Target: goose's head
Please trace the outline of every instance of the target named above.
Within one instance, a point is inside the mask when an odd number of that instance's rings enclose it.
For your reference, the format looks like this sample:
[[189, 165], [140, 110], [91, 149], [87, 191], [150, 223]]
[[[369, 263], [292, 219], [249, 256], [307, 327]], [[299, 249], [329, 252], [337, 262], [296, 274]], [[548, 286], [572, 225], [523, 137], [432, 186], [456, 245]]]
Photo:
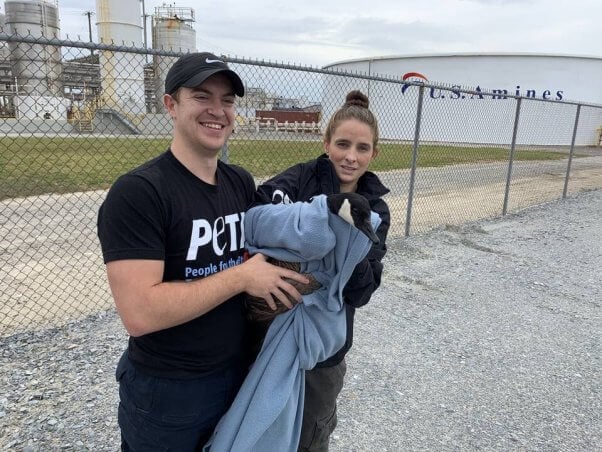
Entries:
[[327, 203], [329, 210], [360, 230], [363, 233], [375, 244], [379, 243], [379, 240], [373, 229], [371, 222], [371, 211], [369, 203], [363, 196], [356, 193], [351, 192], [347, 193], [340, 193], [327, 196]]

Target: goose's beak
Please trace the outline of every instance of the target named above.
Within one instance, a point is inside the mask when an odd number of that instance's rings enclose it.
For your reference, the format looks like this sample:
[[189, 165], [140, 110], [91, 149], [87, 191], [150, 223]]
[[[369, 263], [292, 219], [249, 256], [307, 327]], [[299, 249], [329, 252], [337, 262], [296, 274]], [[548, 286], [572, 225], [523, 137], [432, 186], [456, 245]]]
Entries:
[[370, 239], [374, 244], [378, 244], [380, 241], [378, 237], [375, 233], [371, 224], [370, 219], [371, 218], [368, 218], [359, 225], [355, 226]]

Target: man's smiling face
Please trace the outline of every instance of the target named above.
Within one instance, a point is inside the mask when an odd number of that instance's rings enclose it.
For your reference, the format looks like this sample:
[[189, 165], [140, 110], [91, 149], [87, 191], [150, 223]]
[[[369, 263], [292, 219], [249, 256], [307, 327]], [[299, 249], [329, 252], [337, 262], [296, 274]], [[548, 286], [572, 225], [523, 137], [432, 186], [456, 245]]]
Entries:
[[182, 87], [166, 104], [167, 109], [174, 120], [175, 134], [190, 147], [199, 151], [214, 154], [220, 150], [233, 130], [235, 117], [235, 96], [231, 81], [227, 76], [218, 73], [210, 77], [196, 88], [190, 88]]

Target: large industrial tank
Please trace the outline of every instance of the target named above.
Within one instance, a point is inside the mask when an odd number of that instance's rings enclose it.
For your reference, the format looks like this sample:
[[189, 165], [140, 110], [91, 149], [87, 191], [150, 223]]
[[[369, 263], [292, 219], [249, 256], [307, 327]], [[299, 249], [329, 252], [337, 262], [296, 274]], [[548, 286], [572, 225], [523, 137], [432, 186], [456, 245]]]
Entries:
[[[38, 96], [62, 96], [62, 86], [61, 77], [62, 71], [60, 47], [25, 43], [9, 43], [12, 75], [15, 79], [15, 87], [19, 94]], [[34, 0], [6, 0], [5, 5], [5, 22], [8, 33], [22, 36], [54, 38], [60, 38], [60, 32], [58, 7], [56, 1]]]
[[[99, 57], [102, 93], [102, 105], [115, 110], [128, 116], [135, 116], [145, 113], [144, 84], [144, 70], [145, 58], [142, 54], [123, 52], [117, 52], [102, 50]], [[98, 35], [102, 43], [123, 46], [142, 48], [143, 42], [141, 4], [139, 0], [96, 0], [96, 6]]]
[[[431, 88], [425, 90], [423, 113], [421, 128], [421, 138], [428, 141], [508, 144], [512, 138], [516, 100], [508, 96], [522, 96], [530, 99], [522, 102], [517, 142], [524, 144], [570, 144], [577, 106], [566, 104], [545, 104], [535, 100], [578, 101], [602, 105], [602, 57], [591, 56], [517, 53], [458, 53], [449, 54], [394, 56], [343, 61], [324, 67], [348, 72], [391, 77], [400, 81], [409, 80], [435, 84], [443, 84], [452, 89], [447, 91]], [[372, 109], [379, 117], [382, 137], [393, 139], [413, 139], [418, 87], [334, 76], [325, 76], [324, 117], [328, 118], [334, 109], [342, 104], [347, 89], [360, 89], [369, 94]], [[602, 122], [602, 109], [587, 108], [582, 111], [580, 125], [576, 139], [576, 144], [591, 145], [596, 137], [595, 130]], [[477, 94], [460, 93], [459, 88], [473, 88]], [[493, 93], [493, 95], [480, 95], [479, 91]]]
[[[196, 50], [196, 33], [193, 27], [194, 17], [194, 10], [190, 8], [167, 6], [155, 7], [155, 13], [153, 17], [153, 49], [166, 50], [178, 52], [192, 52]], [[158, 112], [164, 111], [162, 99], [166, 74], [177, 58], [164, 56], [155, 55], [153, 61], [155, 76], [155, 91], [156, 107]]]

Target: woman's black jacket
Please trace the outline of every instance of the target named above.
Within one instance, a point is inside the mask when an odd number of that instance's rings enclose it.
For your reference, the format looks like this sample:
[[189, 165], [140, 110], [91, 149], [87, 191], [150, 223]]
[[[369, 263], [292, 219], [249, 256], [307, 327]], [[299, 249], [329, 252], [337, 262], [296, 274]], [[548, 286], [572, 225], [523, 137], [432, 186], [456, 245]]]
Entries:
[[[347, 336], [345, 345], [334, 355], [325, 361], [318, 363], [316, 367], [328, 367], [333, 366], [341, 362], [347, 352], [351, 348], [353, 337], [353, 321], [356, 308], [364, 305], [369, 301], [372, 294], [380, 284], [383, 267], [382, 260], [386, 252], [386, 239], [390, 223], [390, 214], [388, 206], [381, 197], [389, 192], [374, 173], [368, 171], [358, 181], [357, 193], [363, 195], [369, 202], [372, 210], [378, 214], [382, 221], [376, 232], [381, 243], [373, 245], [366, 258], [358, 264], [343, 291], [347, 318]], [[314, 196], [321, 194], [328, 194], [340, 193], [340, 185], [333, 166], [327, 156], [324, 154], [316, 159], [293, 166], [259, 186], [256, 195], [256, 204], [277, 203], [287, 203], [299, 201], [308, 201]]]

